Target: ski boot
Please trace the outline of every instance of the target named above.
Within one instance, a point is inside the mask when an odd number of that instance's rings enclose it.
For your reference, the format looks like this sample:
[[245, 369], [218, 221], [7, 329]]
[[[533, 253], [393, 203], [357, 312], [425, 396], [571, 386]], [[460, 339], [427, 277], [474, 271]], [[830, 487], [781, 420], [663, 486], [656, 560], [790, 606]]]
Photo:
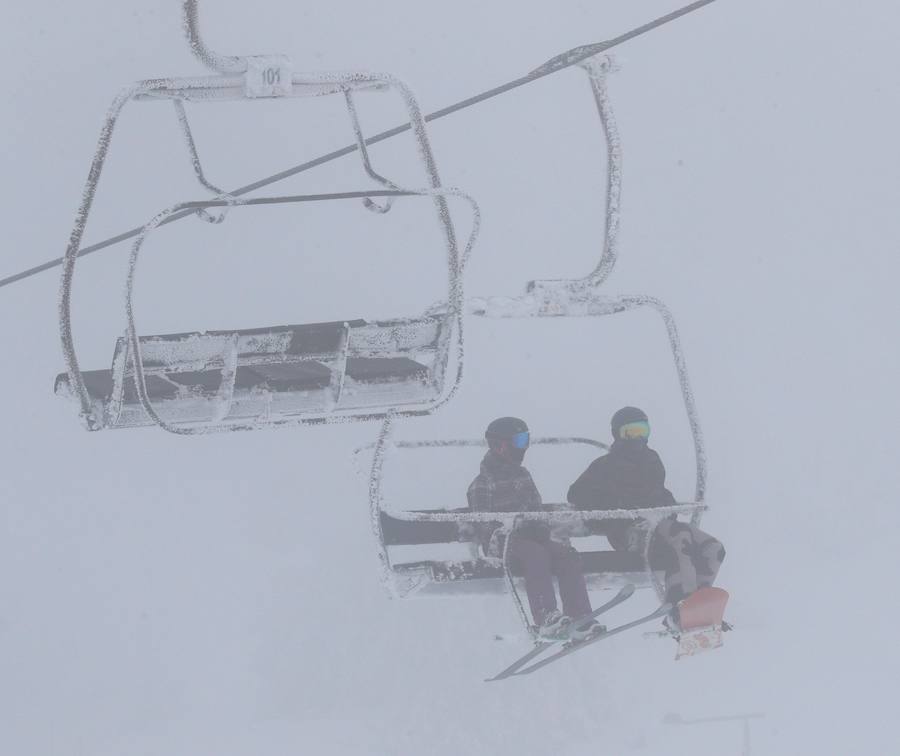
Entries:
[[538, 634], [540, 638], [551, 641], [556, 640], [563, 640], [568, 639], [571, 622], [571, 618], [557, 610], [553, 610], [548, 612], [538, 630]]

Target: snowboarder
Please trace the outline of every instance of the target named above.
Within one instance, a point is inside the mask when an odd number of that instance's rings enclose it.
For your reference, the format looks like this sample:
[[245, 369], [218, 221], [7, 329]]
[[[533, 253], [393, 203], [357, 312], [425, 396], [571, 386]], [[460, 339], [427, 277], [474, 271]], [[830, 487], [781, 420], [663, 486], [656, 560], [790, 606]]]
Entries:
[[[659, 455], [647, 445], [650, 432], [648, 416], [641, 410], [633, 407], [625, 407], [616, 412], [611, 421], [611, 428], [614, 441], [607, 454], [594, 461], [569, 489], [567, 499], [578, 510], [619, 509], [634, 509], [675, 504], [675, 498], [665, 486], [665, 469]], [[661, 521], [653, 533], [650, 551], [650, 566], [665, 572], [666, 601], [674, 605], [701, 588], [712, 586], [725, 555], [725, 550], [719, 541], [694, 526], [679, 521], [673, 515]], [[610, 521], [604, 528], [612, 547], [618, 550], [636, 550], [643, 541], [643, 531], [638, 523], [627, 521]]]
[[[588, 615], [591, 607], [578, 552], [569, 545], [552, 540], [549, 525], [543, 522], [525, 520], [509, 534], [508, 559], [512, 571], [523, 576], [532, 616], [541, 636], [548, 639], [569, 638], [580, 640], [602, 630], [603, 626], [592, 619], [571, 628], [573, 620]], [[479, 512], [512, 512], [541, 511], [542, 499], [529, 472], [522, 463], [530, 442], [529, 428], [523, 420], [505, 416], [490, 423], [485, 434], [489, 449], [482, 461], [480, 473], [469, 486], [467, 496], [471, 510]], [[502, 557], [505, 545], [505, 533], [493, 523], [478, 529], [478, 535], [489, 557]], [[563, 612], [558, 611], [553, 576], [558, 579]]]

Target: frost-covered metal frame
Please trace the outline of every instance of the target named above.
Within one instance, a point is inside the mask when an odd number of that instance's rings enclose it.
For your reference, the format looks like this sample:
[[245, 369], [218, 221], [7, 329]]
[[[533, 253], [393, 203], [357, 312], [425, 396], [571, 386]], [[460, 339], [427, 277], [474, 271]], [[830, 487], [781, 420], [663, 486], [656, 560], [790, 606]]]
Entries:
[[[621, 142], [607, 86], [608, 75], [614, 70], [613, 59], [605, 54], [582, 61], [579, 66], [587, 75], [600, 120], [607, 152], [607, 180], [605, 190], [605, 226], [601, 257], [595, 268], [585, 278], [565, 280], [541, 280], [529, 282], [522, 297], [493, 297], [467, 300], [468, 313], [477, 317], [498, 318], [601, 317], [646, 308], [658, 314], [663, 323], [678, 377], [684, 407], [692, 435], [696, 470], [695, 501], [701, 505], [705, 498], [707, 471], [705, 447], [699, 416], [675, 319], [669, 308], [658, 298], [646, 295], [607, 296], [600, 289], [614, 269], [618, 256], [622, 169], [622, 155]], [[692, 515], [692, 523], [699, 526], [702, 509]]]
[[[433, 581], [425, 567], [415, 576], [401, 575], [391, 562], [382, 526], [382, 513], [389, 512], [391, 517], [409, 522], [445, 522], [449, 523], [502, 522], [504, 527], [513, 528], [520, 519], [543, 520], [550, 522], [614, 519], [632, 519], [639, 522], [643, 533], [643, 557], [645, 582], [661, 589], [649, 566], [650, 533], [664, 517], [689, 515], [694, 525], [698, 525], [706, 508], [705, 500], [707, 471], [705, 448], [696, 405], [674, 316], [665, 304], [656, 298], [644, 295], [609, 297], [601, 293], [601, 287], [611, 273], [617, 260], [621, 182], [621, 145], [607, 86], [607, 77], [612, 68], [612, 61], [607, 55], [588, 59], [579, 64], [587, 75], [599, 114], [607, 150], [606, 216], [603, 250], [597, 266], [583, 279], [531, 281], [522, 297], [493, 297], [468, 300], [466, 306], [469, 315], [487, 318], [599, 317], [648, 308], [658, 314], [663, 323], [678, 377], [683, 402], [692, 435], [695, 461], [695, 500], [668, 507], [580, 512], [564, 511], [513, 513], [506, 518], [500, 513], [442, 512], [398, 512], [385, 509], [382, 494], [382, 477], [387, 449], [402, 448], [483, 445], [482, 441], [391, 442], [392, 420], [387, 418], [375, 446], [369, 480], [370, 510], [383, 582], [393, 596], [429, 594], [427, 588]], [[532, 629], [505, 559], [503, 567], [507, 583], [526, 630]], [[586, 439], [543, 439], [543, 443], [586, 443], [603, 448], [604, 444]]]
[[[535, 286], [528, 295], [520, 298], [495, 298], [469, 301], [471, 312], [481, 317], [494, 318], [521, 318], [526, 317], [543, 318], [574, 317], [597, 318], [647, 308], [657, 313], [665, 326], [667, 338], [677, 374], [683, 403], [692, 436], [695, 464], [695, 502], [702, 504], [705, 500], [707, 472], [705, 445], [694, 396], [675, 320], [670, 310], [658, 299], [643, 295], [636, 295], [606, 298], [593, 291], [579, 291], [577, 287], [560, 286], [556, 288], [547, 286]], [[699, 512], [693, 518], [694, 525], [699, 525]]]
[[[269, 421], [300, 415], [357, 413], [379, 407], [423, 406], [439, 397], [444, 389], [449, 336], [444, 335], [452, 326], [443, 315], [375, 322], [361, 320], [252, 329], [241, 331], [218, 331], [140, 337], [140, 370], [134, 367], [128, 335], [117, 339], [111, 370], [87, 371], [83, 375], [98, 414], [107, 428], [125, 428], [159, 424], [176, 427], [197, 426], [211, 422], [252, 425], [264, 417]], [[58, 375], [55, 390], [58, 395], [72, 397], [67, 374]]]
[[[290, 84], [284, 81], [285, 58], [249, 59], [217, 55], [208, 49], [199, 34], [196, 0], [184, 0], [184, 26], [192, 49], [203, 62], [221, 72], [214, 76], [143, 80], [123, 90], [114, 100], [107, 113], [63, 260], [58, 306], [61, 342], [68, 375], [69, 391], [79, 405], [80, 416], [88, 429], [99, 430], [106, 426], [88, 394], [76, 354], [71, 321], [72, 284], [83, 235], [118, 118], [129, 102], [147, 100], [173, 100], [198, 182], [217, 197], [209, 201], [179, 203], [164, 210], [146, 224], [132, 247], [126, 293], [127, 336], [131, 345], [130, 356], [134, 363], [135, 387], [147, 413], [157, 424], [169, 431], [188, 434], [279, 425], [379, 419], [385, 417], [393, 408], [359, 414], [325, 415], [235, 424], [209, 423], [199, 427], [177, 427], [161, 420], [153, 411], [146, 393], [132, 303], [133, 284], [139, 252], [148, 234], [182, 212], [193, 212], [208, 222], [221, 222], [225, 213], [214, 216], [207, 211], [211, 208], [230, 208], [266, 203], [288, 203], [341, 199], [360, 199], [371, 212], [386, 213], [397, 196], [426, 196], [432, 199], [445, 242], [448, 277], [447, 301], [429, 312], [443, 311], [452, 327], [457, 367], [450, 386], [437, 400], [415, 409], [398, 411], [403, 416], [428, 414], [452, 397], [463, 375], [463, 300], [462, 272], [480, 227], [480, 213], [473, 199], [461, 191], [442, 186], [422, 112], [412, 92], [403, 82], [388, 74], [357, 73], [289, 73]], [[286, 196], [248, 199], [231, 196], [206, 180], [182, 103], [244, 99], [259, 96], [248, 76], [260, 77], [259, 65], [272, 65], [263, 71], [261, 79], [284, 82], [280, 91], [263, 90], [268, 97], [301, 97], [340, 94], [345, 98], [365, 173], [383, 189], [327, 195]], [[404, 188], [384, 177], [373, 169], [356, 110], [354, 94], [360, 91], [392, 91], [401, 94], [426, 177], [425, 188]], [[462, 197], [473, 209], [472, 231], [463, 254], [459, 252], [455, 230], [447, 202], [448, 196]], [[377, 204], [375, 197], [384, 198], [385, 204]]]

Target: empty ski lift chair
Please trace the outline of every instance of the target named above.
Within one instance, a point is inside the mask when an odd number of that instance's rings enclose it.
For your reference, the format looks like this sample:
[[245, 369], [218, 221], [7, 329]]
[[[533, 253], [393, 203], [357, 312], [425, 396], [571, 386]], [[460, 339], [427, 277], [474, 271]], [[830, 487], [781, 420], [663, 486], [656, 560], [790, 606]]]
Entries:
[[[391, 442], [392, 422], [388, 417], [374, 451], [369, 487], [371, 514], [385, 586], [396, 597], [485, 594], [510, 588], [525, 627], [532, 630], [513, 578], [506, 565], [473, 552], [470, 558], [443, 559], [441, 552], [467, 538], [467, 524], [488, 521], [512, 528], [518, 518], [581, 522], [588, 533], [602, 532], [604, 520], [638, 519], [645, 534], [642, 551], [588, 550], [580, 555], [589, 589], [608, 588], [628, 583], [659, 588], [651, 571], [650, 532], [664, 518], [672, 514], [689, 517], [698, 526], [705, 510], [706, 466], [704, 446], [695, 403], [674, 318], [662, 302], [649, 296], [605, 297], [598, 290], [614, 268], [619, 217], [621, 158], [618, 136], [606, 86], [610, 62], [606, 57], [590, 59], [581, 65], [588, 75], [606, 139], [608, 160], [604, 254], [595, 270], [584, 279], [530, 282], [523, 297], [467, 300], [467, 312], [485, 318], [601, 317], [648, 306], [662, 317], [677, 372], [682, 396], [693, 439], [696, 470], [694, 499], [671, 507], [607, 511], [572, 511], [568, 504], [548, 505], [556, 511], [505, 515], [494, 513], [474, 513], [465, 508], [436, 511], [400, 511], [384, 503], [381, 483], [386, 449], [436, 448], [486, 445], [484, 441]], [[545, 444], [585, 444], [603, 449], [605, 444], [584, 438], [533, 439], [532, 448]], [[408, 560], [398, 555], [412, 547], [433, 554]]]
[[[189, 434], [280, 425], [383, 418], [391, 413], [402, 416], [428, 414], [452, 396], [462, 375], [462, 271], [477, 236], [480, 218], [476, 202], [458, 190], [442, 186], [420, 109], [410, 89], [390, 75], [359, 73], [296, 74], [284, 56], [226, 57], [215, 54], [204, 45], [198, 30], [197, 0], [184, 0], [183, 13], [190, 46], [199, 59], [218, 72], [216, 76], [146, 80], [129, 87], [116, 97], [107, 115], [63, 262], [59, 309], [61, 338], [67, 371], [56, 378], [55, 393], [75, 401], [88, 430], [158, 425], [172, 432]], [[331, 201], [358, 201], [375, 213], [387, 213], [396, 199], [412, 196], [429, 197], [443, 233], [448, 277], [446, 299], [421, 316], [377, 321], [362, 320], [160, 335], [139, 335], [131, 302], [138, 255], [148, 235], [165, 222], [193, 213], [215, 224], [237, 208], [257, 205]], [[133, 100], [172, 100], [198, 182], [215, 197], [208, 200], [178, 203], [162, 211], [143, 227], [132, 247], [126, 289], [126, 333], [116, 342], [111, 369], [82, 371], [76, 356], [71, 323], [71, 291], [80, 245], [116, 122], [124, 106]], [[364, 170], [378, 188], [343, 193], [255, 198], [235, 197], [211, 184], [204, 176], [183, 102], [281, 98], [334, 95], [344, 97]], [[402, 96], [426, 177], [425, 188], [403, 188], [373, 169], [356, 109], [355, 94], [360, 91], [397, 92]], [[450, 196], [462, 198], [473, 208], [472, 231], [461, 254], [447, 201]]]

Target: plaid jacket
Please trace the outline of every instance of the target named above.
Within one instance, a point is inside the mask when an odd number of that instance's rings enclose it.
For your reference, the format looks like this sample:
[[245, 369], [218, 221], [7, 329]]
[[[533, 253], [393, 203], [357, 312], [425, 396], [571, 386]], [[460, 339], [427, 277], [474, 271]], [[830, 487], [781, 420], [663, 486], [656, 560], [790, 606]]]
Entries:
[[481, 464], [481, 472], [471, 483], [467, 492], [469, 506], [473, 511], [494, 512], [540, 511], [542, 503], [541, 497], [528, 470], [520, 465], [516, 465], [507, 461], [492, 451], [488, 451]]
[[[507, 512], [538, 511], [542, 510], [542, 499], [528, 470], [520, 465], [509, 462], [490, 450], [482, 461], [480, 474], [473, 480], [468, 489], [467, 494], [470, 510], [480, 512]], [[520, 536], [539, 541], [549, 539], [550, 529], [545, 523], [531, 521], [520, 524], [516, 531]], [[493, 533], [498, 526], [491, 523], [479, 523], [474, 529], [478, 538], [485, 547], [486, 553]]]

